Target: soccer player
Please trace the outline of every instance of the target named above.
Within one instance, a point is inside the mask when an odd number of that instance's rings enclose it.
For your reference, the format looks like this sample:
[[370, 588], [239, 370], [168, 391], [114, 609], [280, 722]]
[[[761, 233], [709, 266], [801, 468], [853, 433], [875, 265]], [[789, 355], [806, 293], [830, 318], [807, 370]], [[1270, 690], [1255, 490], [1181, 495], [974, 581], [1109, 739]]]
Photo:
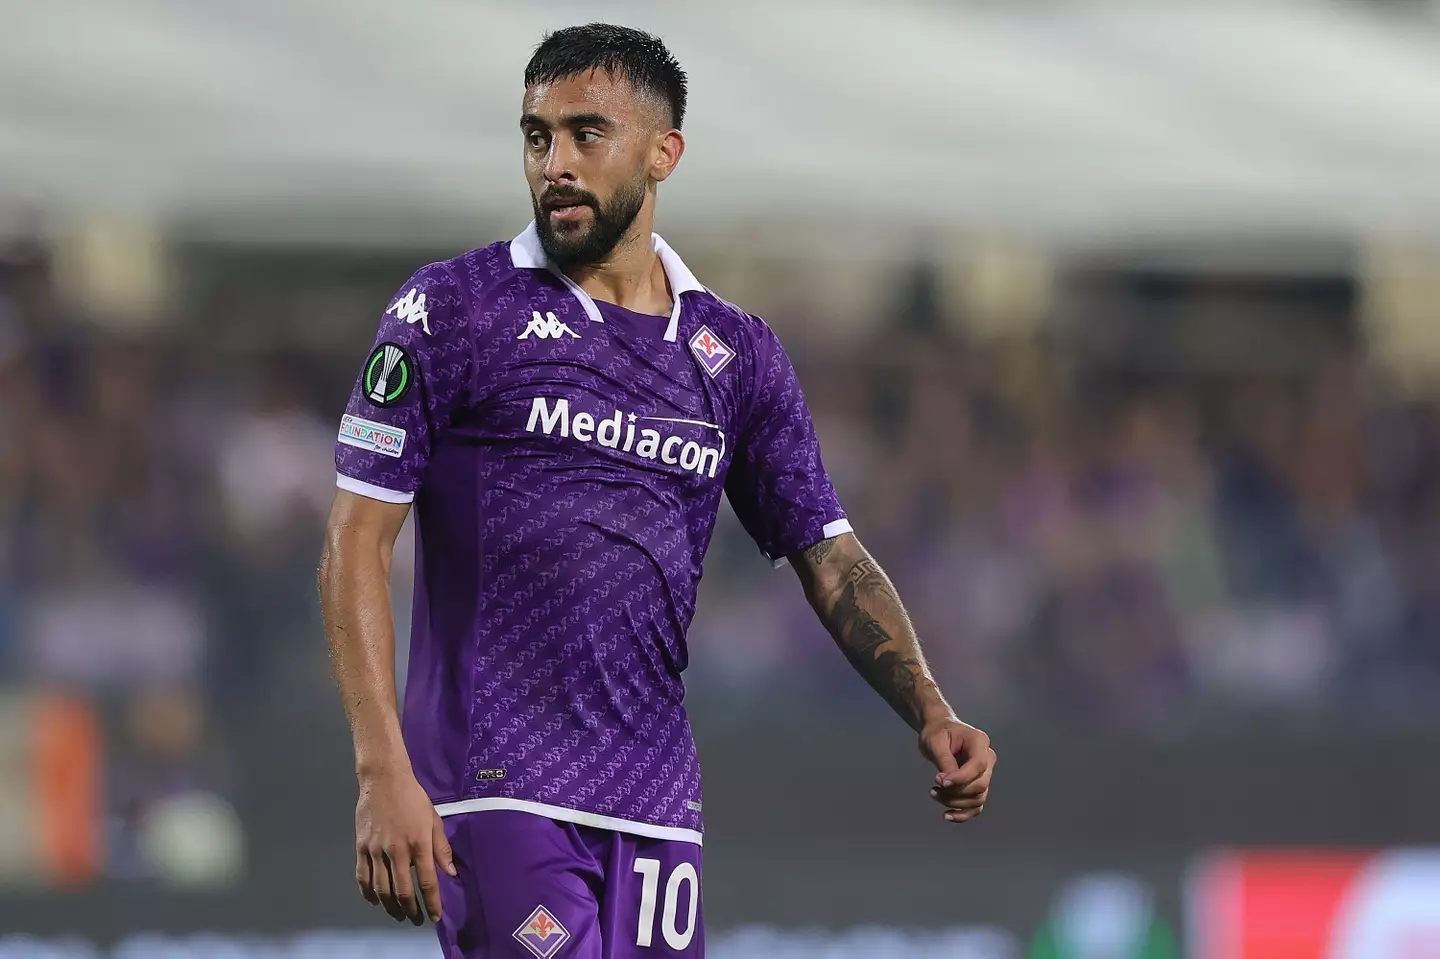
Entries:
[[[684, 151], [685, 74], [659, 39], [630, 29], [596, 23], [548, 35], [528, 63], [519, 129], [535, 220], [518, 237], [420, 268], [389, 303], [342, 420], [336, 451], [338, 485], [319, 573], [327, 636], [353, 735], [358, 783], [356, 880], [364, 897], [398, 920], [435, 920], [447, 959], [702, 956], [701, 781], [680, 681], [701, 568], [723, 493], [766, 557], [792, 566], [810, 604], [855, 668], [912, 728], [937, 772], [930, 791], [952, 823], [982, 812], [995, 759], [985, 733], [958, 720], [936, 686], [894, 587], [856, 538], [823, 466], [810, 414], [785, 351], [766, 323], [709, 292], [652, 228], [658, 185], [673, 173]], [[406, 692], [397, 716], [389, 574], [394, 543], [412, 503], [416, 514], [416, 584]]]

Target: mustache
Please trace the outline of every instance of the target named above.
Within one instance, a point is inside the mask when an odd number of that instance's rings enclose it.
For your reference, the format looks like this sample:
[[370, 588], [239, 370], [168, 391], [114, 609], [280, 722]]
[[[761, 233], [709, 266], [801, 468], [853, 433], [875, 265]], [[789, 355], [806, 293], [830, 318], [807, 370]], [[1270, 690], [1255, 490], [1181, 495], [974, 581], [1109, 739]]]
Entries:
[[547, 209], [563, 205], [585, 205], [598, 209], [599, 205], [598, 197], [587, 191], [570, 188], [552, 188], [541, 195], [538, 202], [541, 207]]

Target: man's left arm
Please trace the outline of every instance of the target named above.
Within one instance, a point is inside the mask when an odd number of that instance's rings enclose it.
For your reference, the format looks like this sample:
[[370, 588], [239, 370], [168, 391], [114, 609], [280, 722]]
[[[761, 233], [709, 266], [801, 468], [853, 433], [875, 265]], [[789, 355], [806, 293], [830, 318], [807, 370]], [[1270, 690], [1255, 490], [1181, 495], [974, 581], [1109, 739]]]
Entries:
[[930, 795], [947, 808], [947, 821], [966, 822], [983, 812], [996, 757], [986, 733], [959, 720], [943, 696], [928, 667], [919, 640], [892, 582], [852, 532], [823, 540], [788, 557], [814, 610], [849, 662], [864, 679], [919, 736], [921, 751], [938, 769]]

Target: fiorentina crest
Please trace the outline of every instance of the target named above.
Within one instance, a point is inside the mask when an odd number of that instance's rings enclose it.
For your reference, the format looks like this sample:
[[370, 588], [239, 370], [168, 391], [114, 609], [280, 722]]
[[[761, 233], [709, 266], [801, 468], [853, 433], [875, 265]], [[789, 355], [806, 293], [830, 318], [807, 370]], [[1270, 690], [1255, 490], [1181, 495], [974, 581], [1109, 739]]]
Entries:
[[689, 341], [690, 348], [712, 378], [718, 375], [735, 356], [735, 352], [720, 340], [706, 327], [702, 326]]
[[551, 959], [570, 938], [570, 934], [553, 916], [544, 906], [540, 904], [512, 935], [519, 942], [539, 959]]

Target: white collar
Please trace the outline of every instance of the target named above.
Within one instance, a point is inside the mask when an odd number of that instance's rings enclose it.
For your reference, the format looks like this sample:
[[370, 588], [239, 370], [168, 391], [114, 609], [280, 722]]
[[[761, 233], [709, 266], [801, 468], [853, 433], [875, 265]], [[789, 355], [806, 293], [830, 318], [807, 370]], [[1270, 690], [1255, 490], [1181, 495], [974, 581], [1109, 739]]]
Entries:
[[[513, 265], [519, 269], [546, 269], [558, 276], [578, 299], [591, 321], [604, 323], [592, 298], [572, 280], [561, 272], [550, 262], [541, 245], [536, 224], [532, 221], [525, 231], [510, 242], [509, 250]], [[673, 343], [677, 338], [682, 294], [686, 292], [704, 292], [704, 288], [681, 259], [658, 234], [651, 233], [652, 248], [660, 260], [674, 298], [674, 305], [664, 339]]]

